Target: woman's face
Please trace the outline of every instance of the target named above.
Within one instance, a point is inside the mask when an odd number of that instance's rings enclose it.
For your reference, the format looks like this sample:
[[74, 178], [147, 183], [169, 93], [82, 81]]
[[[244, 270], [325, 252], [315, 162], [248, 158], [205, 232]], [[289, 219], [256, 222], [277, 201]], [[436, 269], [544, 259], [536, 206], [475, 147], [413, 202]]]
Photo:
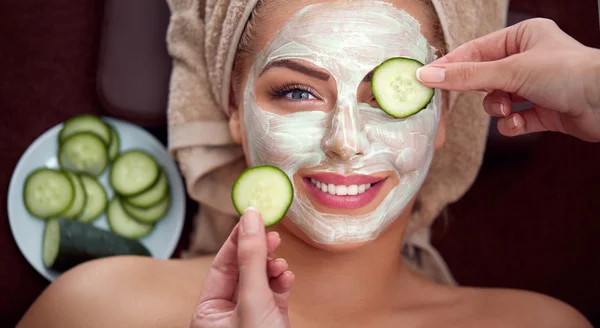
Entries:
[[[274, 165], [286, 172], [294, 184], [295, 197], [283, 225], [304, 240], [329, 248], [360, 244], [374, 239], [395, 219], [408, 217], [412, 202], [426, 175], [431, 159], [441, 118], [441, 95], [438, 90], [431, 104], [419, 113], [404, 119], [395, 119], [382, 111], [374, 100], [370, 84], [371, 72], [386, 59], [402, 56], [428, 63], [434, 59], [434, 52], [419, 26], [430, 26], [426, 20], [429, 8], [421, 1], [405, 0], [391, 3], [380, 1], [329, 2], [303, 1], [286, 1], [277, 8], [277, 13], [258, 23], [255, 38], [258, 52], [244, 70], [244, 76], [237, 108], [232, 108], [231, 128], [233, 137], [243, 144], [249, 165]], [[438, 132], [438, 142], [444, 138]]]

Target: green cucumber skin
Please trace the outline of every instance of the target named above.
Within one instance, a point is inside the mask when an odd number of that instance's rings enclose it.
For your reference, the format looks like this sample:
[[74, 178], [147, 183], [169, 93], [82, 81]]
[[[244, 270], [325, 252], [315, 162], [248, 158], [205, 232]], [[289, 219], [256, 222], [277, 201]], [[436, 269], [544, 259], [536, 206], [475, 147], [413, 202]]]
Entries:
[[159, 221], [164, 218], [169, 209], [170, 209], [171, 203], [170, 195], [167, 194], [165, 197], [155, 204], [157, 207], [164, 204], [161, 204], [166, 201], [168, 203], [160, 214], [157, 214], [153, 217], [145, 217], [142, 215], [137, 215], [135, 210], [144, 211], [153, 210], [153, 207], [145, 208], [139, 208], [129, 203], [125, 200], [122, 200], [121, 205], [126, 213], [134, 219], [142, 223], [153, 224]]
[[[152, 233], [155, 229], [155, 224], [146, 223], [138, 221], [129, 215], [124, 209], [122, 204], [122, 200], [118, 197], [113, 197], [109, 203], [106, 211], [107, 221], [110, 228], [113, 233], [125, 238], [129, 238], [135, 240], [142, 238]], [[130, 220], [139, 224], [147, 227], [147, 230], [141, 233], [137, 234], [133, 234], [127, 233], [127, 235], [120, 233], [115, 227], [114, 220], [122, 220], [120, 219]], [[124, 217], [119, 218], [114, 216], [116, 214], [122, 214]], [[121, 211], [121, 213], [114, 213], [114, 211]]]
[[[235, 182], [232, 188], [231, 198], [234, 206], [239, 215], [242, 216], [245, 209], [240, 207], [234, 196], [234, 192], [239, 183], [245, 174], [252, 170], [261, 169], [270, 169], [280, 171], [283, 175], [287, 176], [280, 168], [270, 165], [259, 165], [261, 166], [256, 166], [248, 168], [242, 172], [238, 178]], [[271, 227], [279, 223], [285, 216], [285, 215], [291, 206], [293, 201], [293, 196], [289, 202], [289, 203], [283, 212], [283, 215], [278, 219], [271, 222], [265, 222], [265, 228]], [[288, 184], [290, 189], [290, 193], [293, 195], [294, 191], [292, 183], [288, 177]]]
[[[161, 167], [161, 172], [156, 182], [150, 187], [145, 191], [137, 195], [123, 198], [123, 201], [133, 206], [140, 208], [149, 208], [161, 202], [166, 197], [170, 195], [170, 186], [167, 173]], [[149, 200], [147, 196], [150, 192], [157, 195], [156, 197], [151, 197]], [[163, 179], [165, 180], [164, 185], [158, 185], [163, 183]], [[163, 190], [158, 190], [157, 188], [161, 188]]]
[[114, 127], [108, 123], [105, 122], [105, 123], [109, 129], [111, 134], [111, 139], [110, 143], [107, 148], [108, 150], [110, 163], [111, 161], [112, 163], [119, 154], [120, 150], [120, 137], [118, 133]]
[[[88, 114], [81, 114], [73, 117], [69, 119], [63, 124], [63, 128], [60, 130], [58, 138], [59, 144], [60, 145], [67, 139], [73, 135], [79, 133], [86, 132], [91, 133], [95, 135], [103, 141], [107, 147], [111, 143], [111, 138], [110, 129], [100, 117], [94, 115]], [[88, 120], [97, 121], [98, 125], [103, 124], [106, 136], [102, 136], [88, 129], [85, 130], [81, 129], [75, 129], [75, 132], [70, 132], [70, 135], [66, 136], [65, 133], [69, 130], [71, 125], [78, 123], [76, 122], [82, 120]]]
[[[96, 178], [90, 175], [82, 174], [81, 173], [80, 177], [82, 184], [84, 188], [84, 193], [86, 193], [86, 204], [80, 214], [77, 218], [77, 221], [87, 224], [94, 222], [97, 219], [106, 211], [108, 204], [108, 196], [105, 188], [98, 182]], [[95, 213], [89, 214], [84, 217], [83, 214], [85, 214], [89, 199], [88, 200], [87, 192], [85, 188], [86, 183], [95, 184], [100, 187], [103, 193], [104, 202], [104, 206]]]
[[[374, 83], [371, 83], [372, 88], [372, 92], [375, 99], [380, 106], [383, 111], [394, 118], [401, 119], [407, 118], [418, 113], [429, 105], [433, 99], [435, 95], [434, 89], [431, 89], [431, 94], [427, 101], [426, 99], [423, 104], [419, 105], [415, 105], [415, 109], [409, 112], [404, 115], [398, 115], [388, 108], [384, 108], [380, 103], [379, 99], [382, 99]], [[416, 59], [405, 57], [395, 57], [387, 60], [382, 63], [374, 72], [373, 77], [373, 82], [377, 78], [377, 74], [379, 69], [381, 68], [385, 69], [386, 64], [390, 63], [397, 60], [410, 61], [414, 62], [418, 64], [422, 67], [424, 64]]]
[[[68, 209], [58, 215], [58, 216], [71, 219], [76, 219], [83, 211], [86, 205], [87, 199], [87, 195], [84, 188], [83, 183], [79, 174], [73, 172], [67, 171], [62, 171], [71, 177], [76, 180], [82, 193], [81, 197], [83, 197], [83, 204], [78, 212], [73, 212], [73, 207], [77, 199], [77, 195], [74, 195], [72, 203]], [[75, 194], [78, 188], [73, 184], [73, 179], [72, 182]]]
[[[109, 172], [109, 183], [111, 188], [118, 194], [122, 197], [133, 197], [138, 196], [148, 190], [154, 186], [160, 177], [161, 172], [161, 168], [158, 163], [156, 159], [153, 155], [146, 151], [141, 149], [131, 149], [126, 151], [119, 154], [115, 159]], [[115, 187], [114, 179], [113, 175], [116, 167], [117, 167], [119, 159], [131, 153], [135, 153], [137, 152], [142, 153], [150, 157], [157, 169], [157, 173], [155, 178], [144, 188], [135, 192], [127, 193], [123, 193], [122, 190], [119, 190], [120, 188]]]
[[105, 257], [125, 255], [152, 256], [147, 248], [138, 241], [121, 237], [111, 232], [94, 227], [90, 225], [67, 219], [59, 218], [60, 232], [59, 251], [56, 259], [49, 269], [55, 270], [60, 272], [65, 271], [83, 262]]
[[[45, 221], [69, 209], [71, 206], [75, 198], [75, 193], [73, 184], [69, 177], [62, 171], [48, 168], [44, 167], [45, 168], [39, 168], [30, 173], [27, 177], [24, 183], [23, 192], [23, 202], [28, 212], [34, 217], [41, 220]], [[36, 211], [33, 211], [30, 205], [28, 204], [26, 199], [27, 185], [29, 181], [36, 173], [39, 173], [43, 171], [52, 171], [64, 175], [68, 179], [72, 189], [73, 189], [73, 193], [70, 201], [62, 210], [43, 217], [37, 215]]]

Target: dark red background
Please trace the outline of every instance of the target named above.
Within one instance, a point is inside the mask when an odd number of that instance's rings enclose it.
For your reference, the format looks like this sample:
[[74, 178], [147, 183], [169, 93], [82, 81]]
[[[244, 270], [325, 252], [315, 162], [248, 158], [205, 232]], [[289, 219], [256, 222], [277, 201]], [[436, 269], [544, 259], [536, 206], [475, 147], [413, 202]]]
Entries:
[[[534, 146], [527, 157], [514, 160], [488, 160], [474, 186], [462, 201], [449, 207], [448, 218], [439, 220], [434, 227], [434, 242], [446, 259], [459, 282], [466, 285], [514, 287], [539, 291], [559, 298], [575, 306], [591, 319], [600, 320], [600, 266], [598, 262], [600, 250], [600, 171], [600, 149], [597, 144], [588, 144], [563, 135], [545, 134]], [[96, 74], [103, 7], [103, 0], [20, 0], [8, 1], [0, 1], [0, 136], [1, 143], [0, 178], [0, 199], [5, 199], [11, 174], [20, 156], [35, 138], [49, 128], [78, 113], [103, 113], [96, 92]], [[48, 283], [26, 261], [19, 251], [10, 232], [6, 210], [6, 201], [1, 201], [0, 207], [0, 324], [12, 327]], [[560, 0], [514, 0], [511, 8], [554, 19], [566, 31], [586, 45], [600, 47], [597, 0], [564, 1]], [[190, 228], [189, 219], [179, 249], [186, 244]], [[164, 129], [155, 129], [155, 134], [165, 141]], [[194, 205], [190, 204], [188, 213], [194, 212]]]

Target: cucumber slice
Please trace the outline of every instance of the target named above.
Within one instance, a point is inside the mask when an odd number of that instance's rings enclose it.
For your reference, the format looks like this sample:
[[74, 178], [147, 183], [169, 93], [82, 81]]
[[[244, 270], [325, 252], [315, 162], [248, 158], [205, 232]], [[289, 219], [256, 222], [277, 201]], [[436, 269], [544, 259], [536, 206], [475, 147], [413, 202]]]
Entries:
[[153, 206], [148, 208], [142, 208], [136, 207], [123, 200], [121, 204], [125, 212], [138, 221], [145, 223], [153, 224], [163, 218], [169, 208], [171, 201], [169, 196], [163, 198], [163, 199]]
[[86, 114], [74, 116], [65, 122], [59, 134], [59, 143], [61, 144], [72, 135], [84, 132], [92, 133], [98, 136], [107, 147], [110, 144], [111, 140], [110, 128], [97, 116]]
[[294, 193], [292, 183], [286, 174], [277, 167], [265, 165], [247, 169], [239, 176], [234, 185], [232, 191], [232, 198], [234, 206], [241, 216], [247, 207], [253, 207], [257, 209], [261, 215], [266, 226], [268, 227], [277, 223], [284, 217], [292, 202]]
[[118, 134], [114, 128], [110, 126], [109, 126], [111, 133], [111, 140], [109, 145], [108, 148], [109, 159], [112, 161], [116, 158], [119, 153], [120, 149], [120, 138]]
[[143, 223], [136, 220], [126, 213], [124, 210], [119, 197], [114, 197], [110, 202], [108, 206], [107, 215], [108, 223], [112, 231], [116, 234], [126, 238], [135, 239], [148, 235], [154, 229], [154, 224], [148, 223]]
[[398, 57], [387, 60], [383, 63], [374, 71], [372, 81], [372, 90], [375, 98], [381, 109], [393, 117], [398, 118], [405, 118], [415, 114], [427, 107], [434, 95], [434, 89], [425, 86], [418, 81], [416, 77], [416, 70], [424, 65], [420, 61], [408, 58]]
[[109, 159], [106, 147], [102, 140], [94, 134], [85, 132], [72, 135], [61, 144], [59, 150], [59, 163], [64, 169], [79, 173], [89, 174], [93, 176], [98, 176], [102, 173], [109, 163]]
[[77, 220], [83, 223], [89, 223], [93, 221], [99, 217], [105, 210], [107, 205], [107, 195], [105, 190], [103, 186], [94, 178], [86, 175], [82, 175], [81, 178], [82, 184], [87, 197], [87, 201], [83, 210], [79, 216]]
[[125, 198], [124, 201], [129, 204], [139, 208], [147, 208], [152, 207], [158, 203], [166, 197], [169, 192], [169, 185], [168, 178], [164, 170], [162, 170], [159, 178], [155, 184], [147, 190], [138, 195], [130, 197]]
[[55, 270], [60, 272], [65, 271], [83, 262], [95, 259], [112, 256], [125, 255], [152, 256], [147, 248], [138, 241], [121, 237], [109, 231], [102, 230], [90, 225], [75, 221], [61, 218], [53, 218], [47, 222], [43, 236], [42, 257], [43, 263], [46, 268]]
[[118, 156], [113, 163], [110, 173], [109, 181], [114, 191], [122, 196], [131, 196], [139, 194], [147, 190], [156, 182], [160, 175], [160, 169], [154, 158], [149, 154], [141, 150], [130, 150]]
[[81, 178], [77, 174], [67, 171], [64, 173], [68, 175], [73, 185], [75, 194], [74, 199], [70, 207], [65, 211], [60, 214], [61, 217], [66, 218], [73, 219], [77, 217], [81, 214], [84, 209], [87, 200], [87, 196], [82, 183]]
[[33, 171], [26, 179], [23, 194], [24, 203], [28, 211], [34, 216], [41, 219], [47, 219], [65, 211], [71, 206], [75, 196], [75, 192], [73, 184], [68, 176], [63, 172], [47, 168], [43, 168]]

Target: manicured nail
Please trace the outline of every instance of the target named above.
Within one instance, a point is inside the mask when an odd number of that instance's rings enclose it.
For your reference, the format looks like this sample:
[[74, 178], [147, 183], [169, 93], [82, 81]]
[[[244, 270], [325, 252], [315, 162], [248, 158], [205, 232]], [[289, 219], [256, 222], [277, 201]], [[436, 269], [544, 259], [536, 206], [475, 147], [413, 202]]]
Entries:
[[505, 117], [507, 114], [505, 110], [504, 105], [501, 103], [496, 102], [491, 104], [491, 111], [496, 115]]
[[445, 81], [445, 69], [437, 67], [422, 67], [416, 70], [416, 75], [417, 79], [422, 82], [429, 83], [439, 83]]
[[244, 212], [242, 218], [242, 222], [243, 232], [248, 235], [257, 233], [259, 229], [259, 225], [261, 224], [258, 212], [255, 208], [249, 207]]

